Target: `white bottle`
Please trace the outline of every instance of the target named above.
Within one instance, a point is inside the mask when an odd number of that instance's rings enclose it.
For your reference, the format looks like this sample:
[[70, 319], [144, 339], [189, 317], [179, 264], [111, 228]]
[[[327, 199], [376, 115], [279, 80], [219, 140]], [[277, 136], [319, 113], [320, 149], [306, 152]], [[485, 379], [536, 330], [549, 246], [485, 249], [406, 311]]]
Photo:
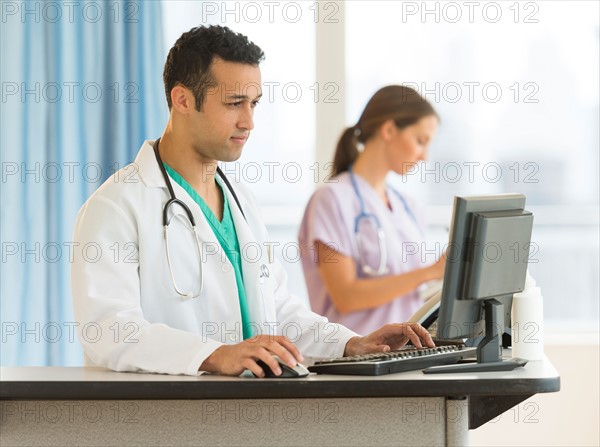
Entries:
[[527, 270], [525, 286], [523, 291], [513, 295], [511, 318], [512, 338], [512, 357], [534, 361], [544, 359], [543, 328], [543, 300], [540, 287], [536, 287], [536, 283]]

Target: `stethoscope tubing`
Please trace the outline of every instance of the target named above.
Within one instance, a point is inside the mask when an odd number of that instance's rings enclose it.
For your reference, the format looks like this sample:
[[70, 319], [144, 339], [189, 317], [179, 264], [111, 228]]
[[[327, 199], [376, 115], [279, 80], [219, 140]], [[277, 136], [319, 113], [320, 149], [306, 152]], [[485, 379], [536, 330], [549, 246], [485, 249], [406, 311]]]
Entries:
[[[160, 137], [155, 142], [154, 149], [154, 153], [162, 175], [169, 192], [170, 197], [164, 206], [162, 212], [163, 234], [169, 272], [173, 286], [176, 292], [185, 299], [198, 297], [202, 293], [204, 284], [203, 264], [201, 257], [200, 239], [198, 233], [194, 216], [188, 206], [182, 201], [176, 197], [174, 190], [159, 153], [159, 149]], [[196, 245], [196, 250], [198, 255], [200, 287], [198, 293], [189, 292], [185, 292], [179, 289], [175, 280], [169, 249], [168, 237], [169, 221], [168, 213], [169, 208], [174, 205], [178, 205], [183, 209], [187, 216], [191, 225]], [[221, 178], [231, 193], [244, 219], [246, 218], [238, 198], [231, 184], [219, 167], [217, 167], [217, 173]], [[268, 278], [268, 270], [266, 275]]]
[[[380, 276], [389, 272], [387, 265], [387, 247], [385, 241], [385, 235], [380, 222], [376, 215], [372, 213], [367, 213], [363, 197], [360, 193], [352, 165], [348, 169], [352, 186], [359, 203], [360, 209], [359, 214], [355, 217], [354, 226], [354, 232], [357, 242], [357, 246], [359, 254], [359, 262], [364, 273], [369, 276]], [[378, 267], [375, 269], [369, 265], [363, 257], [363, 243], [359, 228], [361, 220], [371, 220], [374, 222], [378, 241], [380, 257]], [[389, 187], [400, 199], [406, 212], [418, 228], [418, 222], [415, 216], [412, 212], [403, 196], [393, 188]]]

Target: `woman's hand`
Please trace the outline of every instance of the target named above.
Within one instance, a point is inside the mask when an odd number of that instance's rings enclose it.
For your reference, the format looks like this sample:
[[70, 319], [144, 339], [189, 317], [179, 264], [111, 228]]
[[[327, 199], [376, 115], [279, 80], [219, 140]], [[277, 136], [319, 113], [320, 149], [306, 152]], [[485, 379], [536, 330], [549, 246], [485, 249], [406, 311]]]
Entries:
[[444, 253], [435, 263], [425, 268], [429, 270], [429, 275], [431, 276], [430, 280], [443, 279], [445, 271], [446, 258]]

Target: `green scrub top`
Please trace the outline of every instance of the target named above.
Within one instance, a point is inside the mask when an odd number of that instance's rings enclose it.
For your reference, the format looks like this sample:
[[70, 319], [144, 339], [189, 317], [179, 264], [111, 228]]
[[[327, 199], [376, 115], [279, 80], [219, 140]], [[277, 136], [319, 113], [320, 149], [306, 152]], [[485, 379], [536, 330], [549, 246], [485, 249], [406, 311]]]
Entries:
[[253, 337], [252, 327], [249, 323], [250, 321], [247, 297], [243, 281], [242, 270], [242, 262], [239, 244], [227, 197], [222, 184], [218, 176], [214, 176], [221, 190], [224, 202], [222, 221], [219, 221], [215, 215], [202, 198], [184, 178], [172, 168], [165, 163], [163, 163], [170, 177], [182, 187], [199, 206], [212, 229], [216, 237], [227, 256], [234, 269], [238, 293], [238, 297], [242, 321], [243, 338], [246, 339]]

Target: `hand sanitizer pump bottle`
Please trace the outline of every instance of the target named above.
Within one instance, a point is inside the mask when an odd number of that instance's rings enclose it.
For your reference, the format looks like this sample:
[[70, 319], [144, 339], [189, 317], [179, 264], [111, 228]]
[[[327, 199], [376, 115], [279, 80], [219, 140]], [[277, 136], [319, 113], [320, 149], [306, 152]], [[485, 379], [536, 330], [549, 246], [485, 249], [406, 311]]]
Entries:
[[543, 330], [543, 300], [540, 287], [537, 287], [535, 281], [527, 271], [525, 286], [522, 292], [514, 294], [513, 298], [511, 316], [512, 340], [512, 357], [526, 359], [532, 361], [544, 359]]

